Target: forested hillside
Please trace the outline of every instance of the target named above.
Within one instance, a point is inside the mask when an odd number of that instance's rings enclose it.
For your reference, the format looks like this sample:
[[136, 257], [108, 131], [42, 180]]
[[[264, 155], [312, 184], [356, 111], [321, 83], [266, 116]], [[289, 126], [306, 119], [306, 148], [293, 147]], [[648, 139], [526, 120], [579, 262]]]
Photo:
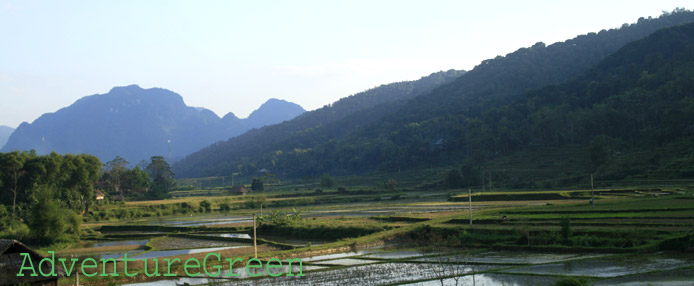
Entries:
[[251, 174], [260, 169], [250, 158], [259, 158], [269, 152], [288, 150], [287, 154], [308, 152], [315, 146], [346, 136], [378, 120], [401, 107], [407, 100], [430, 91], [436, 87], [452, 81], [464, 73], [464, 71], [449, 70], [444, 72], [438, 72], [414, 81], [399, 82], [380, 86], [345, 98], [319, 109], [305, 113], [292, 120], [248, 132], [241, 136], [217, 143], [191, 155], [174, 165], [174, 170], [178, 177], [190, 177], [229, 174], [236, 172]]
[[[692, 112], [691, 105], [691, 26], [680, 26], [659, 32], [643, 40], [628, 44], [660, 29], [694, 20], [694, 12], [678, 10], [655, 19], [639, 19], [638, 23], [607, 31], [580, 36], [570, 40], [548, 46], [540, 43], [505, 56], [486, 61], [457, 79], [416, 97], [401, 106], [373, 110], [368, 115], [379, 114], [376, 119], [348, 130], [355, 130], [346, 135], [339, 131], [349, 124], [336, 121], [330, 128], [337, 136], [325, 131], [325, 137], [316, 141], [310, 132], [296, 132], [296, 141], [255, 140], [248, 135], [205, 149], [179, 164], [182, 171], [189, 164], [200, 172], [180, 172], [184, 176], [207, 176], [239, 172], [249, 174], [260, 168], [266, 168], [281, 176], [314, 176], [323, 173], [344, 174], [463, 164], [479, 168], [488, 161], [528, 149], [569, 146], [585, 146], [591, 159], [582, 172], [602, 171], [602, 176], [612, 178], [640, 175], [685, 176], [686, 172], [680, 174], [664, 171], [669, 164], [681, 164], [687, 157], [658, 155], [649, 152], [681, 140], [688, 140]], [[629, 158], [630, 167], [607, 170], [605, 166], [618, 163]], [[311, 146], [301, 143], [312, 140], [323, 143]], [[278, 125], [275, 133], [285, 132]], [[516, 182], [517, 187], [529, 182]]]

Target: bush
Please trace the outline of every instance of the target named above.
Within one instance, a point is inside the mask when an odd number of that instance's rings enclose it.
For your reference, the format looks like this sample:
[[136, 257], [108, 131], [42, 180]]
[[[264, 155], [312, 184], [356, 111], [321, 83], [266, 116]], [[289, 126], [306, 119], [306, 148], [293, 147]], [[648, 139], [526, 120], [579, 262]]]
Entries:
[[330, 188], [334, 186], [335, 184], [334, 180], [329, 176], [327, 174], [323, 174], [320, 179], [320, 186], [324, 188]]
[[229, 203], [225, 202], [219, 204], [220, 211], [224, 212], [228, 212], [231, 211], [231, 205]]
[[0, 230], [0, 237], [2, 237], [19, 240], [24, 240], [30, 237], [30, 231], [29, 227], [25, 224], [17, 220], [13, 220], [8, 218], [2, 230]]
[[211, 207], [211, 203], [207, 200], [203, 200], [200, 204], [199, 206], [200, 212], [203, 212], [208, 213], [212, 211]]
[[[67, 240], [68, 223], [73, 220], [68, 218], [73, 215], [72, 211], [61, 208], [59, 203], [52, 196], [53, 192], [46, 187], [42, 187], [37, 192], [37, 203], [33, 205], [29, 212], [29, 223], [30, 235], [34, 241], [43, 244], [51, 244], [60, 241]], [[75, 226], [71, 225], [71, 231], [75, 231]], [[77, 236], [79, 236], [79, 227], [77, 227]]]

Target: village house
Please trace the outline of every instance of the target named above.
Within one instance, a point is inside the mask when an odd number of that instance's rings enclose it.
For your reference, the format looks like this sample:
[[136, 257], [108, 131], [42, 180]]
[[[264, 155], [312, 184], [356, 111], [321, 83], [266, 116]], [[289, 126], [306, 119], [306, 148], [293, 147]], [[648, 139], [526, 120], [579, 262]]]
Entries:
[[98, 190], [94, 190], [95, 195], [95, 199], [98, 200], [104, 200], [105, 196], [105, 195], [102, 191]]
[[[43, 257], [17, 240], [0, 239], [0, 285], [19, 285], [42, 286], [57, 286], [60, 278], [66, 277], [64, 270], [56, 265], [55, 270], [56, 276], [46, 277], [40, 275], [32, 277], [27, 273], [23, 276], [17, 276], [21, 268], [24, 258], [20, 253], [28, 253], [32, 263], [37, 268]], [[49, 263], [44, 263], [41, 270], [45, 273], [50, 273], [51, 267]]]
[[243, 186], [235, 185], [237, 186], [226, 187], [226, 190], [231, 194], [242, 195], [246, 195], [246, 194], [251, 191]]

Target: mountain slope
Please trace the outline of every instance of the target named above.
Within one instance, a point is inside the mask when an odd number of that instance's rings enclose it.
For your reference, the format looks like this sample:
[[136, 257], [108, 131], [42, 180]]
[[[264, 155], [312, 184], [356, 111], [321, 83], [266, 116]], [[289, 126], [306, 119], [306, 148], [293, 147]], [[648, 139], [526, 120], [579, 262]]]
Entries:
[[5, 144], [14, 130], [15, 129], [7, 126], [0, 126], [0, 148], [5, 145]]
[[[493, 112], [500, 112], [496, 107], [509, 105], [531, 90], [567, 81], [580, 75], [631, 41], [641, 39], [659, 29], [694, 20], [694, 12], [678, 10], [655, 19], [639, 19], [638, 23], [607, 31], [580, 36], [568, 41], [546, 46], [541, 43], [517, 51], [506, 56], [485, 61], [474, 69], [450, 83], [441, 85], [410, 100], [381, 110], [374, 108], [370, 114], [377, 113], [378, 117], [349, 129], [347, 134], [342, 133], [343, 121], [335, 121], [330, 128], [334, 133], [324, 132], [317, 135], [308, 127], [305, 132], [295, 131], [294, 140], [255, 140], [251, 133], [207, 148], [192, 155], [176, 167], [180, 170], [195, 169], [195, 171], [178, 173], [184, 176], [208, 176], [240, 172], [252, 175], [249, 170], [267, 168], [279, 175], [297, 177], [324, 173], [347, 174], [451, 164], [473, 157], [479, 162], [503, 152], [512, 152], [524, 147], [522, 138], [507, 137], [498, 143], [493, 137], [513, 129], [515, 121], [523, 114], [508, 113], [498, 117]], [[481, 117], [496, 119], [491, 125], [483, 121]], [[305, 144], [305, 142], [321, 142], [317, 144]], [[273, 130], [281, 134], [285, 130]]]
[[282, 101], [278, 103], [274, 99], [260, 107], [258, 112], [267, 114], [268, 109], [273, 111], [286, 110], [286, 112], [277, 112], [279, 116], [268, 119], [261, 117], [250, 122], [230, 114], [221, 119], [211, 111], [203, 108], [196, 108], [185, 105], [181, 96], [168, 90], [157, 88], [143, 89], [135, 85], [114, 88], [108, 93], [83, 97], [70, 106], [53, 113], [44, 114], [32, 123], [22, 123], [12, 135], [2, 151], [35, 149], [38, 153], [43, 154], [53, 151], [60, 153], [87, 153], [95, 155], [103, 161], [110, 160], [119, 155], [134, 164], [155, 155], [181, 157], [212, 143], [238, 135], [252, 128], [289, 119], [302, 110], [297, 105]]
[[257, 130], [253, 130], [235, 138], [222, 142], [217, 143], [192, 154], [174, 165], [174, 170], [177, 176], [184, 177], [209, 176], [239, 172], [251, 174], [258, 169], [254, 164], [242, 164], [250, 158], [258, 157], [268, 153], [276, 154], [280, 153], [287, 154], [309, 150], [313, 147], [350, 134], [351, 132], [378, 120], [383, 116], [403, 105], [406, 101], [416, 96], [427, 92], [440, 85], [451, 81], [465, 73], [461, 71], [449, 70], [432, 74], [415, 81], [400, 82], [384, 85], [341, 99], [334, 103], [313, 111], [307, 112], [292, 120]]
[[[335, 142], [328, 151], [315, 152], [296, 161], [284, 160], [288, 165], [329, 156], [338, 161], [344, 158], [360, 158], [375, 162], [363, 154], [381, 159], [372, 165], [388, 170], [395, 163], [410, 168], [464, 164], [464, 170], [477, 169], [495, 173], [495, 185], [528, 188], [537, 186], [537, 178], [527, 177], [528, 169], [547, 164], [566, 171], [541, 178], [550, 186], [568, 185], [586, 180], [587, 174], [594, 173], [598, 180], [618, 180], [628, 178], [672, 179], [691, 178], [694, 174], [694, 96], [691, 92], [694, 87], [694, 24], [686, 24], [660, 30], [644, 39], [630, 43], [571, 81], [530, 91], [506, 101], [501, 99], [489, 102], [491, 107], [482, 110], [474, 117], [460, 113], [453, 117], [431, 119], [410, 127], [407, 134], [389, 133], [379, 135], [379, 140], [368, 139], [361, 133]], [[444, 146], [437, 148], [431, 142], [419, 138], [441, 134], [449, 136]], [[524, 167], [497, 163], [517, 154], [523, 154]], [[583, 166], [564, 168], [577, 162], [586, 162]], [[384, 160], [384, 154], [397, 154], [390, 159]], [[540, 150], [534, 156], [528, 156], [530, 150]], [[544, 150], [554, 150], [549, 158]], [[377, 151], [367, 146], [380, 146]], [[393, 144], [398, 140], [406, 144]]]

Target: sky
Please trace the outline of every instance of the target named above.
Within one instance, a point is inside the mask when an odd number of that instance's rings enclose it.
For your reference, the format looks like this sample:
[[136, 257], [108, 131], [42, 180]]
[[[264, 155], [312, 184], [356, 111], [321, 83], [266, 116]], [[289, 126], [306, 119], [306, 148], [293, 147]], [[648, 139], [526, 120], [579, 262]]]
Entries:
[[222, 116], [229, 112], [244, 118], [269, 98], [280, 98], [299, 104], [308, 110], [316, 109], [344, 97], [387, 83], [416, 79], [437, 71], [453, 69], [469, 70], [484, 60], [541, 42], [549, 44], [584, 34], [636, 22], [639, 17], [656, 17], [677, 7], [692, 9], [691, 1], [671, 0], [647, 1], [588, 0], [576, 1], [436, 1], [205, 1], [138, 0], [108, 1], [0, 1], [0, 124], [15, 128], [23, 121], [32, 122], [42, 114], [70, 105], [83, 96], [106, 93], [113, 87], [136, 84], [144, 88], [161, 87], [180, 93], [187, 105], [207, 108]]

